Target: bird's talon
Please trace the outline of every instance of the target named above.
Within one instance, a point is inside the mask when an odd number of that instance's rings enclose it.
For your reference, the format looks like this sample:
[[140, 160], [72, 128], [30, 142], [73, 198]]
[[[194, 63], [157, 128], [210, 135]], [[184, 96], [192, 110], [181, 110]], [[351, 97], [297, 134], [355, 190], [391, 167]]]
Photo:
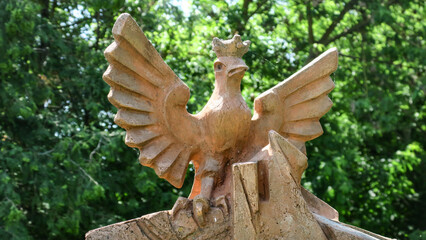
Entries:
[[195, 197], [193, 201], [193, 210], [196, 220], [200, 226], [205, 226], [206, 224], [205, 216], [207, 212], [208, 212], [210, 207], [209, 200], [206, 198], [199, 195]]

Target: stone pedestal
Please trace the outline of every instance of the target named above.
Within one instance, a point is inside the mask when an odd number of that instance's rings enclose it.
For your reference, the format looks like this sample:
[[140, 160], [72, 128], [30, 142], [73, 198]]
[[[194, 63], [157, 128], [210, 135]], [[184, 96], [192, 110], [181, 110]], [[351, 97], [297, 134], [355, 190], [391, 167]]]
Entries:
[[158, 212], [127, 221], [92, 230], [86, 234], [86, 240], [117, 239], [123, 240], [150, 239], [276, 239], [351, 240], [355, 239], [374, 240], [388, 240], [388, 238], [339, 222], [337, 211], [321, 200], [316, 197], [300, 186], [300, 175], [296, 170], [305, 164], [307, 157], [285, 139], [275, 132], [271, 132], [269, 136], [270, 143], [249, 162], [234, 164], [232, 168], [232, 192], [231, 205], [224, 196], [213, 200], [210, 209], [206, 215], [207, 225], [202, 227], [198, 225], [193, 215], [193, 201], [185, 198], [179, 198], [175, 204], [172, 210]]

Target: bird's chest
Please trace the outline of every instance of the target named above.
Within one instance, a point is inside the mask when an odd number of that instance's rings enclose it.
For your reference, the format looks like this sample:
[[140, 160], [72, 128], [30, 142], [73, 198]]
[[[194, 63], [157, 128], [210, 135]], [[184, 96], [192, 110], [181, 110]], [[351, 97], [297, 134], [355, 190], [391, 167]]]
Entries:
[[209, 112], [206, 116], [206, 126], [208, 141], [210, 144], [213, 151], [220, 152], [236, 147], [240, 142], [244, 142], [248, 135], [250, 127], [251, 118], [251, 114], [250, 110], [242, 97], [237, 97], [233, 98], [220, 98], [209, 102], [208, 105]]

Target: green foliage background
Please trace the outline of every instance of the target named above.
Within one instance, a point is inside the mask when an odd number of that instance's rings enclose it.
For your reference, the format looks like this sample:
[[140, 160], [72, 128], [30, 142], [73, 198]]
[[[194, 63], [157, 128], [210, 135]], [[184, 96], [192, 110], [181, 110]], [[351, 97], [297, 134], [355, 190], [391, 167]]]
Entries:
[[318, 0], [229, 0], [225, 1], [197, 0], [188, 1], [96, 0], [1, 0], [0, 5], [0, 239], [81, 239], [88, 230], [163, 209], [170, 209], [176, 199], [189, 193], [193, 174], [190, 170], [184, 187], [178, 190], [157, 177], [152, 170], [138, 164], [136, 152], [123, 144], [124, 131], [112, 123], [115, 110], [106, 98], [109, 88], [101, 77], [107, 66], [102, 51], [112, 42], [111, 29], [119, 13], [128, 12], [135, 18], [167, 63], [192, 90], [188, 108], [191, 113], [199, 111], [211, 94], [214, 80], [212, 63], [215, 57], [209, 45], [213, 37], [230, 38], [235, 32], [252, 41], [251, 50], [244, 58], [250, 68], [243, 80], [242, 92], [250, 107], [256, 96], [289, 76], [322, 52], [332, 47], [340, 49], [339, 68], [333, 76], [336, 86], [331, 96], [335, 106], [321, 121], [325, 132], [320, 138], [308, 143], [309, 166], [303, 181], [304, 186], [338, 210], [342, 221], [388, 236], [404, 239], [426, 239], [426, 156], [425, 55], [425, 10], [423, 1], [376, 0], [372, 1], [346, 0], [342, 1]]

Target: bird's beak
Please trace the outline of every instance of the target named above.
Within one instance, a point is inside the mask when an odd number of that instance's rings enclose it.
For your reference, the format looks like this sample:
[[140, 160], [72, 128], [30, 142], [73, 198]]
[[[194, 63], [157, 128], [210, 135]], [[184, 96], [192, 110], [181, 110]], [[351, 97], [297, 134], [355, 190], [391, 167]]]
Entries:
[[228, 71], [228, 78], [230, 78], [235, 75], [241, 75], [239, 74], [243, 75], [241, 77], [243, 76], [245, 72], [248, 68], [246, 65], [235, 65], [237, 66], [232, 66]]

